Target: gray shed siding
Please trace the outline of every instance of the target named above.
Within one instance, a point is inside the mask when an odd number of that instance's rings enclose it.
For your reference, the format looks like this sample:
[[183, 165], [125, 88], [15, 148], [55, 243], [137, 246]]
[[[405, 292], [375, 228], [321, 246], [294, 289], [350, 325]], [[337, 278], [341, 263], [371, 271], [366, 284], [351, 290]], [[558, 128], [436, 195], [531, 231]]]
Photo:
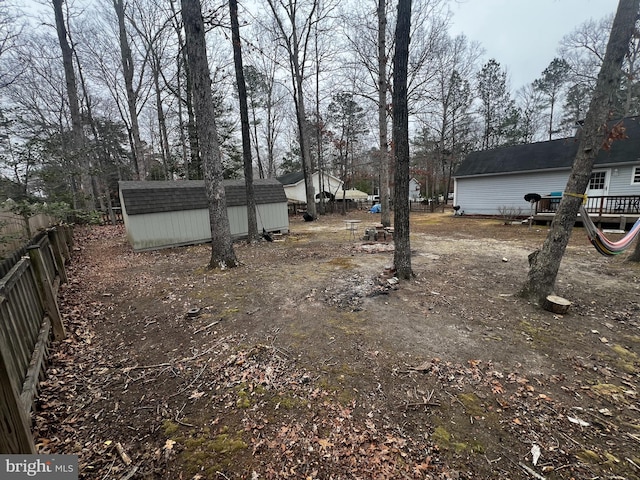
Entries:
[[[120, 198], [124, 221], [129, 241], [135, 251], [163, 248], [210, 242], [211, 236], [209, 216], [202, 182], [120, 182]], [[289, 231], [288, 211], [283, 186], [275, 180], [258, 180], [255, 186], [258, 230], [277, 231], [285, 233]], [[247, 213], [244, 195], [244, 186], [237, 181], [225, 182], [225, 189], [227, 193], [227, 210], [232, 238], [236, 239], [246, 237], [248, 233]]]
[[568, 177], [567, 170], [552, 172], [538, 172], [459, 178], [455, 179], [456, 205], [460, 205], [461, 209], [465, 214], [498, 215], [500, 207], [521, 208], [523, 215], [529, 215], [531, 205], [523, 199], [527, 193], [537, 193], [541, 195], [546, 195], [554, 191], [563, 191]]

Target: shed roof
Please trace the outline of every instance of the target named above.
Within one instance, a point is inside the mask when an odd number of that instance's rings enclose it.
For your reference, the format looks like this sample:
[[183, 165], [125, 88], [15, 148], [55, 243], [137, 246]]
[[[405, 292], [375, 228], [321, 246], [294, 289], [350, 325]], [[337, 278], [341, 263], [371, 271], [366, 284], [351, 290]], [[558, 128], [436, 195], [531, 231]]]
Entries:
[[[578, 139], [574, 137], [567, 138], [529, 144], [517, 145], [470, 153], [456, 170], [454, 177], [461, 177], [545, 170], [559, 170], [571, 168], [578, 149]], [[601, 149], [595, 160], [595, 164], [599, 166], [613, 164], [636, 163], [640, 162], [640, 117], [630, 117], [622, 120], [627, 138], [615, 141], [609, 150]], [[610, 122], [610, 127], [617, 122]]]
[[[203, 181], [197, 180], [186, 180], [182, 181], [121, 181], [119, 184], [127, 214], [130, 215], [188, 210], [207, 209], [208, 205]], [[287, 199], [282, 184], [274, 179], [258, 179], [254, 182], [254, 193], [256, 204], [286, 203]], [[224, 183], [227, 207], [246, 205], [245, 180], [225, 180]]]

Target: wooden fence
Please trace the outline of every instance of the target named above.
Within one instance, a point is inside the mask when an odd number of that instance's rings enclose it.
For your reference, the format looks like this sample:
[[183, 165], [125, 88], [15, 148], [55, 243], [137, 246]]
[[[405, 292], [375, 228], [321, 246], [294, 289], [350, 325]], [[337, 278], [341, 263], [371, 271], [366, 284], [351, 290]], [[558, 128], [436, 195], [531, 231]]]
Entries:
[[26, 255], [21, 256], [0, 281], [0, 454], [23, 454], [36, 453], [31, 428], [31, 414], [38, 391], [39, 382], [44, 376], [48, 359], [48, 352], [51, 340], [62, 340], [65, 336], [65, 330], [57, 303], [57, 293], [60, 282], [66, 282], [65, 263], [69, 260], [72, 241], [72, 228], [67, 226], [57, 226], [39, 234], [26, 249]]

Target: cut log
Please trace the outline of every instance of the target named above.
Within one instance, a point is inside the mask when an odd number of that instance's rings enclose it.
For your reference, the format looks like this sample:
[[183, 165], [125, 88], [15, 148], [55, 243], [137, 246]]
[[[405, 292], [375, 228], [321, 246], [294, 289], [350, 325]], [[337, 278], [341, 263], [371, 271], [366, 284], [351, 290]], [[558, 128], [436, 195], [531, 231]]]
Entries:
[[564, 298], [554, 295], [548, 295], [543, 303], [543, 308], [548, 311], [558, 314], [565, 314], [569, 309], [572, 303], [568, 300]]

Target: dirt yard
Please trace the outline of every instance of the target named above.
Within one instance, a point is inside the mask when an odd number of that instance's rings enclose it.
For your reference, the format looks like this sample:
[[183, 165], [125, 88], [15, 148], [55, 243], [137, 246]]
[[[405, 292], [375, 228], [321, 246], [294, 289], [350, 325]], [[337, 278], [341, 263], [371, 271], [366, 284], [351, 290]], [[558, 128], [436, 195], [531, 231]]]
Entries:
[[370, 245], [349, 235], [344, 219], [361, 219], [360, 231], [379, 220], [379, 215], [361, 212], [323, 217], [312, 224], [292, 217], [290, 234], [258, 245], [235, 244], [241, 267], [225, 271], [207, 270], [211, 246], [205, 245], [134, 254], [121, 227], [76, 229], [75, 255], [69, 269], [70, 283], [61, 287], [61, 308], [68, 326], [69, 339], [54, 345], [48, 379], [44, 381], [34, 423], [40, 452], [79, 454], [81, 479], [537, 479], [640, 479], [640, 265], [598, 255], [581, 228], [575, 230], [560, 271], [556, 293], [574, 302], [566, 316], [553, 315], [516, 296], [527, 274], [527, 255], [543, 243], [548, 228], [543, 226], [503, 225], [500, 221], [439, 214], [412, 214], [411, 239], [414, 280], [391, 285], [383, 274], [394, 258], [387, 244]]

